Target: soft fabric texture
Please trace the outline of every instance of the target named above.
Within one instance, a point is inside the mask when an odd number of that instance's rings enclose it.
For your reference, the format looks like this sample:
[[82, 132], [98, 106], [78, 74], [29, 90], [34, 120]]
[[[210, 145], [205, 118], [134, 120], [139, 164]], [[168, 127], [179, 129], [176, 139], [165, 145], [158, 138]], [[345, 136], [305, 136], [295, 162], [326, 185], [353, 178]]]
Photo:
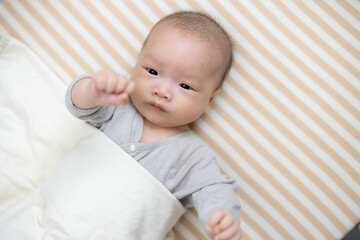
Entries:
[[[175, 223], [184, 210], [179, 202], [154, 178], [134, 160], [98, 130], [73, 117], [67, 110], [64, 103], [66, 86], [32, 51], [19, 41], [13, 38], [3, 38], [0, 56], [0, 129], [1, 133], [0, 142], [0, 239], [97, 239], [101, 236], [119, 239], [162, 239]], [[135, 177], [136, 181], [131, 184], [126, 179]]]
[[59, 162], [48, 178], [41, 184], [39, 188], [0, 214], [0, 239], [26, 239], [30, 240], [47, 239], [100, 239], [155, 240], [164, 239], [180, 217], [185, 211], [180, 202], [158, 181], [140, 165], [99, 130], [89, 127], [87, 136], [83, 137]]
[[1, 91], [0, 98], [0, 130], [1, 134], [0, 141], [0, 210], [4, 209], [10, 204], [36, 188], [41, 181], [45, 179], [57, 161], [75, 142], [83, 130], [85, 124], [71, 116], [68, 112], [63, 102], [66, 86], [48, 67], [43, 61], [21, 42], [13, 38], [2, 38], [3, 49], [0, 54], [0, 87]]

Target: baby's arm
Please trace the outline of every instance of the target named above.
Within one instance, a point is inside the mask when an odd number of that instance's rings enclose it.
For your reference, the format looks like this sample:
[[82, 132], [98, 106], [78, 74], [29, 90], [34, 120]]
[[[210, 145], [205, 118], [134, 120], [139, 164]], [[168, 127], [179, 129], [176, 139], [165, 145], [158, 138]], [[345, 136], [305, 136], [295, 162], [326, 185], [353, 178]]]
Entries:
[[233, 215], [225, 210], [219, 209], [213, 211], [208, 220], [205, 227], [207, 233], [211, 239], [218, 240], [237, 240], [241, 239], [240, 225], [238, 223]]
[[93, 108], [100, 105], [117, 105], [126, 104], [129, 100], [129, 94], [134, 90], [135, 84], [124, 77], [114, 72], [108, 71], [98, 71], [92, 78], [84, 78], [78, 81], [73, 87], [71, 93], [71, 98], [75, 106], [79, 108], [86, 109]]

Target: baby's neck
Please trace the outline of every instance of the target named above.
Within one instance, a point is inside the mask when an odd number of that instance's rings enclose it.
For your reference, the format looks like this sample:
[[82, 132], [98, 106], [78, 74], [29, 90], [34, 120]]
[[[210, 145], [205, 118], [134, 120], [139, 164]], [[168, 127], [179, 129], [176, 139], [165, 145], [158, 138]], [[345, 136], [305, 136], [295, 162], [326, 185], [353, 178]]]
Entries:
[[190, 130], [189, 126], [188, 125], [177, 127], [172, 128], [162, 127], [155, 125], [148, 121], [144, 118], [143, 131], [142, 136], [140, 140], [141, 143], [148, 143], [158, 141], [175, 135], [182, 132]]

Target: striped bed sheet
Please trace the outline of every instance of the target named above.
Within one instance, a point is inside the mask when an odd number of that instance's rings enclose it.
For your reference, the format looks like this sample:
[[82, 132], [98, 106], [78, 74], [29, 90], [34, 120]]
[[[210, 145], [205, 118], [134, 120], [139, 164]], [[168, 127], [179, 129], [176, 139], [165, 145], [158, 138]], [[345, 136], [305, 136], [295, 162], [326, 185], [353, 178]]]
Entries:
[[[66, 84], [82, 73], [92, 73], [101, 69], [112, 69], [129, 77], [145, 38], [153, 24], [166, 15], [179, 10], [202, 10], [214, 16], [232, 36], [236, 47], [235, 61], [232, 69], [223, 86], [223, 91], [215, 100], [212, 110], [192, 125], [193, 130], [206, 141], [218, 154], [218, 163], [222, 171], [239, 182], [238, 196], [242, 205], [241, 214], [243, 239], [340, 239], [360, 221], [360, 2], [356, 0], [324, 0], [304, 1], [272, 0], [145, 0], [141, 1], [121, 0], [60, 0], [2, 0], [0, 4], [0, 35], [11, 35], [28, 45]], [[177, 239], [207, 239], [194, 209], [189, 209], [174, 228]]]

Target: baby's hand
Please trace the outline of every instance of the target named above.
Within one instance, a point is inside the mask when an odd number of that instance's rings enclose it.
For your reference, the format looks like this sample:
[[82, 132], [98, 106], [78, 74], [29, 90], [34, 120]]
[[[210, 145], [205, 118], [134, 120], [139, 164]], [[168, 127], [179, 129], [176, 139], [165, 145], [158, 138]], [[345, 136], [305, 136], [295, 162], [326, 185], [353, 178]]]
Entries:
[[240, 226], [235, 219], [235, 217], [230, 213], [224, 210], [219, 209], [214, 211], [213, 211], [206, 224], [206, 231], [209, 237], [214, 240], [241, 240]]
[[90, 96], [94, 103], [98, 105], [120, 105], [128, 103], [129, 99], [129, 94], [134, 90], [135, 84], [134, 82], [128, 80], [123, 76], [114, 72], [102, 70], [98, 72], [93, 76], [92, 80], [89, 84], [89, 92]]

